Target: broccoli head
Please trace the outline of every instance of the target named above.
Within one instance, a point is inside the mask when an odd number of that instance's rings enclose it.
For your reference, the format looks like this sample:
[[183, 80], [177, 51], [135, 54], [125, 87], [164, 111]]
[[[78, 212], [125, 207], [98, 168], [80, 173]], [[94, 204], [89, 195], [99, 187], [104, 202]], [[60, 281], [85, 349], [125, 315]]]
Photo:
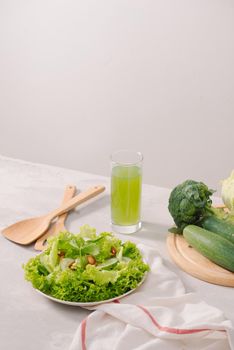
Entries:
[[206, 215], [211, 207], [212, 201], [210, 197], [215, 191], [208, 188], [204, 183], [191, 180], [186, 180], [186, 181], [174, 188], [171, 193], [169, 199], [169, 204], [168, 209], [173, 218], [176, 225], [177, 225], [178, 229], [182, 231], [184, 227], [190, 224], [194, 224], [198, 223], [200, 219]]

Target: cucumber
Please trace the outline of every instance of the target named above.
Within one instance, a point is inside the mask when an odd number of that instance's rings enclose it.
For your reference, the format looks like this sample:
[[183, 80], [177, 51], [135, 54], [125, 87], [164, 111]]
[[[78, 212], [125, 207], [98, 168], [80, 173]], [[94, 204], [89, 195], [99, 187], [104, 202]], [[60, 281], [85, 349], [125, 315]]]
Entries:
[[205, 229], [209, 231], [211, 231], [218, 234], [223, 237], [229, 240], [233, 243], [234, 243], [234, 226], [232, 223], [228, 222], [225, 221], [214, 216], [210, 216], [205, 218], [201, 221], [201, 226]]
[[194, 225], [187, 225], [183, 231], [183, 235], [186, 241], [194, 248], [204, 256], [215, 263], [230, 271], [234, 272], [234, 244], [228, 240], [219, 235], [215, 233]]
[[104, 262], [98, 265], [97, 268], [99, 269], [103, 269], [107, 270], [113, 267], [118, 263], [118, 259], [116, 258], [112, 258], [108, 259]]

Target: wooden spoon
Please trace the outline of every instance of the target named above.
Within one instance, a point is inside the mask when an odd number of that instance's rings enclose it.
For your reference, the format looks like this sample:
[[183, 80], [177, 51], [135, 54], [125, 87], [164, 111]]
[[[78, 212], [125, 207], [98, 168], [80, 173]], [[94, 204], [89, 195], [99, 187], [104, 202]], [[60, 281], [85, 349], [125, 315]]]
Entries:
[[[39, 251], [43, 250], [46, 246], [46, 244], [47, 238], [55, 235], [60, 232], [66, 231], [65, 224], [65, 222], [68, 212], [66, 212], [58, 217], [58, 218], [41, 237], [38, 238], [34, 246], [34, 249]], [[62, 202], [63, 205], [65, 203], [73, 197], [76, 191], [76, 187], [74, 186], [67, 186], [65, 190]]]
[[51, 223], [53, 219], [62, 214], [74, 208], [78, 205], [96, 196], [104, 191], [105, 187], [100, 185], [91, 188], [79, 194], [62, 205], [58, 208], [48, 214], [44, 216], [24, 220], [16, 223], [4, 229], [2, 233], [6, 238], [14, 242], [24, 245], [30, 244], [37, 239], [47, 230]]

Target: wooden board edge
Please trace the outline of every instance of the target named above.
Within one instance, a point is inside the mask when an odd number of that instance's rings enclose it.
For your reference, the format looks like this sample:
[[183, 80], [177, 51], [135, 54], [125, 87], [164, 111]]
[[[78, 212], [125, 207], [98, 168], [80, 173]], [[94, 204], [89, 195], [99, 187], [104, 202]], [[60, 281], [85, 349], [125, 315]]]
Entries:
[[190, 275], [194, 277], [209, 283], [223, 286], [228, 287], [234, 287], [234, 277], [233, 280], [226, 279], [228, 278], [219, 276], [219, 281], [218, 279], [214, 277], [209, 275], [209, 274], [205, 269], [202, 276], [198, 271], [197, 273], [197, 271], [192, 263], [187, 260], [180, 254], [176, 248], [175, 240], [176, 236], [176, 234], [172, 233], [168, 233], [167, 239], [166, 242], [168, 251], [171, 258], [181, 269]]

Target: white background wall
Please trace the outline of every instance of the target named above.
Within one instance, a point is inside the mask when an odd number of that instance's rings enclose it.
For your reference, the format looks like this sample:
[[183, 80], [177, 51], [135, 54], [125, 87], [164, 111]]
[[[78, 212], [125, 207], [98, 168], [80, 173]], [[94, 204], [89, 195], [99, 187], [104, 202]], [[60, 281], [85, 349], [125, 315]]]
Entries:
[[144, 182], [170, 187], [187, 178], [202, 180], [214, 187], [218, 187], [218, 181], [229, 174], [233, 167], [234, 89], [234, 2], [230, 0], [102, 0], [98, 1], [60, 0], [0, 0], [0, 153], [8, 156], [67, 167], [105, 175], [109, 174], [109, 154], [120, 147], [141, 150], [145, 155], [144, 172]]

